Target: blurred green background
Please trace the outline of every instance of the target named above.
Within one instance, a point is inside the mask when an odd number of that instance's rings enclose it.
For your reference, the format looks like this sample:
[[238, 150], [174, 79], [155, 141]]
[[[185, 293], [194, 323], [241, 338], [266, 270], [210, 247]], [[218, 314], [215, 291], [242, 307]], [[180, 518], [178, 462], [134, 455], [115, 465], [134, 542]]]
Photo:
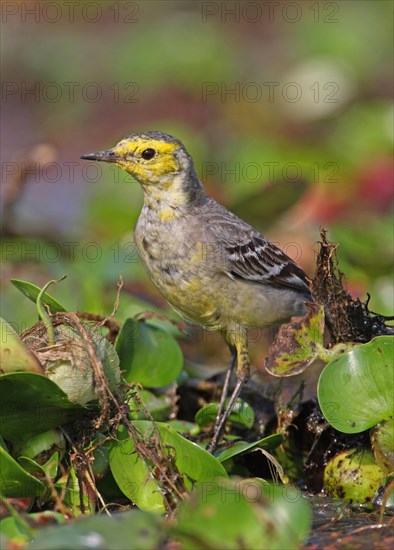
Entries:
[[50, 279], [69, 275], [52, 293], [69, 309], [107, 315], [112, 311], [119, 273], [125, 281], [118, 317], [121, 321], [138, 310], [166, 306], [145, 275], [132, 244], [132, 231], [143, 201], [139, 185], [115, 167], [79, 161], [79, 155], [108, 148], [129, 133], [151, 129], [172, 133], [183, 141], [195, 160], [197, 170], [210, 193], [259, 229], [291, 255], [312, 275], [320, 225], [329, 229], [331, 239], [339, 243], [340, 268], [345, 272], [351, 292], [365, 300], [368, 291], [372, 295], [370, 308], [385, 314], [392, 313], [393, 190], [392, 23], [393, 4], [389, 1], [207, 2], [166, 0], [137, 2], [2, 2], [2, 27], [2, 315], [21, 330], [36, 320], [35, 308], [9, 283], [10, 278], [26, 279], [41, 286]]

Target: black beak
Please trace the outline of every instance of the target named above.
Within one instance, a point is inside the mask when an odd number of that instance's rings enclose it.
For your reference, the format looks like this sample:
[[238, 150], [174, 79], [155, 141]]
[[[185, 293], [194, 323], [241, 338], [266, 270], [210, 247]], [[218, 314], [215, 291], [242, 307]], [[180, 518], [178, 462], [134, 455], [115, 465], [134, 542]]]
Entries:
[[83, 155], [79, 158], [83, 159], [93, 161], [116, 162], [122, 159], [119, 158], [121, 157], [116, 156], [116, 155], [113, 150], [109, 150], [107, 151], [100, 151], [100, 152]]

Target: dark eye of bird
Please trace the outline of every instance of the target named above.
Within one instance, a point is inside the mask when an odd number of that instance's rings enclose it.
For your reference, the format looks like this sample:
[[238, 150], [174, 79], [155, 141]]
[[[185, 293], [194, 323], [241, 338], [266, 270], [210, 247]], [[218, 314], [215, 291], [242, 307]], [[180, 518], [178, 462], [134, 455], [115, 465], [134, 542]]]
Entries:
[[148, 160], [152, 159], [153, 158], [155, 154], [155, 150], [151, 148], [148, 148], [143, 151], [141, 155], [143, 159]]

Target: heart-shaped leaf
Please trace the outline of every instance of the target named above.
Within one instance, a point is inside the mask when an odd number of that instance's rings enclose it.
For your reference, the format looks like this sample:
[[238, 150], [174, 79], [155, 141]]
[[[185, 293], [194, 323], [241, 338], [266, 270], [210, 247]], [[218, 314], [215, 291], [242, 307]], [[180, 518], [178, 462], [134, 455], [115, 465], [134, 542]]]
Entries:
[[356, 433], [369, 429], [382, 421], [394, 416], [394, 338], [390, 336], [380, 336], [365, 344], [358, 346], [351, 351], [331, 361], [324, 369], [320, 376], [318, 387], [318, 397], [320, 406], [324, 415], [334, 428], [345, 433]]
[[136, 510], [116, 513], [111, 516], [99, 515], [92, 517], [84, 517], [67, 525], [48, 527], [38, 532], [33, 542], [29, 546], [29, 550], [64, 550], [65, 546], [70, 550], [84, 550], [88, 548], [120, 550], [133, 547], [142, 550], [148, 550], [161, 547], [160, 541], [163, 537], [157, 516]]
[[176, 522], [171, 529], [184, 548], [189, 550], [214, 549], [224, 548], [233, 550], [269, 548], [274, 550], [291, 549], [295, 550], [301, 547], [309, 532], [311, 524], [311, 512], [307, 501], [303, 498], [299, 489], [290, 486], [272, 485], [258, 478], [252, 478], [239, 481], [220, 480], [215, 483], [205, 485], [193, 491], [191, 498], [180, 504]]
[[124, 378], [129, 382], [137, 382], [146, 387], [162, 387], [174, 382], [181, 371], [183, 364], [183, 357], [181, 349], [173, 336], [161, 329], [139, 320], [127, 319], [117, 339], [116, 348], [120, 361], [120, 369], [124, 371]]
[[61, 425], [75, 419], [83, 413], [86, 409], [69, 401], [65, 393], [53, 382], [45, 376], [28, 372], [17, 372], [0, 376], [0, 394], [2, 398], [2, 409], [0, 417], [0, 432], [4, 439], [14, 441], [26, 440], [30, 437]]

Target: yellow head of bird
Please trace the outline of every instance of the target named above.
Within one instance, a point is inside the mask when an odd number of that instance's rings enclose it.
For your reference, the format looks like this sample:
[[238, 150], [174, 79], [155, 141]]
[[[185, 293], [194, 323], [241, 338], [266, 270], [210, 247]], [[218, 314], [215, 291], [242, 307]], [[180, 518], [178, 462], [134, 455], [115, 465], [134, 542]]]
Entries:
[[151, 131], [129, 135], [123, 139], [113, 148], [106, 151], [84, 155], [80, 158], [88, 160], [94, 160], [115, 163], [123, 168], [145, 187], [153, 185], [165, 188], [169, 187], [175, 176], [179, 174], [186, 174], [193, 166], [192, 160], [182, 143], [174, 137], [161, 132]]

